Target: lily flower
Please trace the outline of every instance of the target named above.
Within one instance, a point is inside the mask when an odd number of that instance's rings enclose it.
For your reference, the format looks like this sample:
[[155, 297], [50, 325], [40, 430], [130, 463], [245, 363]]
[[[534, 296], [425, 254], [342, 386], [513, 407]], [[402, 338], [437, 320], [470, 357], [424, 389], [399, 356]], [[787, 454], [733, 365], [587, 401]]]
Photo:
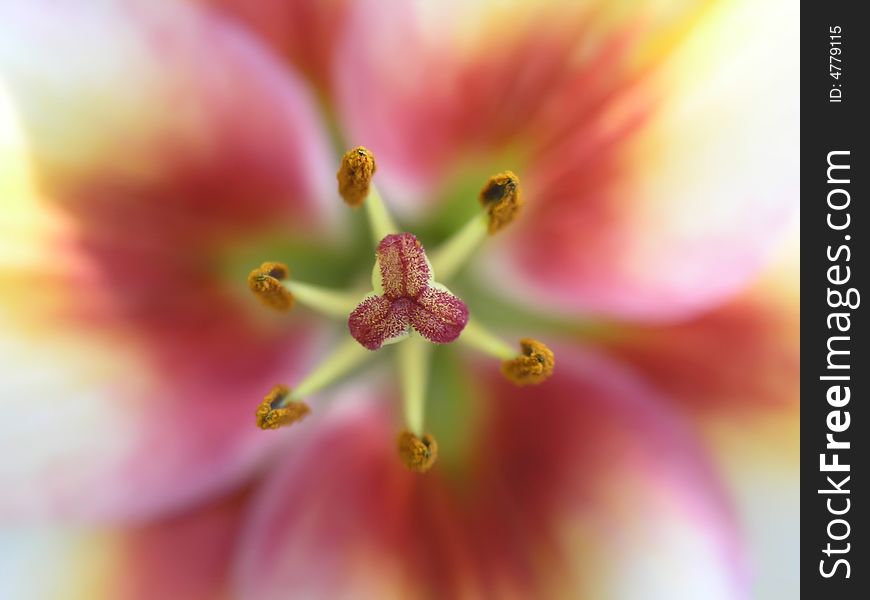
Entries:
[[[148, 597], [452, 597], [739, 598], [755, 586], [756, 547], [744, 530], [757, 514], [756, 489], [741, 478], [754, 462], [729, 463], [730, 449], [751, 442], [770, 454], [760, 430], [796, 413], [795, 298], [760, 280], [795, 212], [796, 116], [794, 61], [788, 58], [796, 17], [786, 3], [702, 2], [627, 4], [346, 1], [138, 1], [53, 3], [39, 0], [0, 6], [0, 416], [0, 517], [11, 527], [0, 548], [1, 586], [25, 596]], [[47, 560], [59, 566], [50, 578], [40, 577]]]

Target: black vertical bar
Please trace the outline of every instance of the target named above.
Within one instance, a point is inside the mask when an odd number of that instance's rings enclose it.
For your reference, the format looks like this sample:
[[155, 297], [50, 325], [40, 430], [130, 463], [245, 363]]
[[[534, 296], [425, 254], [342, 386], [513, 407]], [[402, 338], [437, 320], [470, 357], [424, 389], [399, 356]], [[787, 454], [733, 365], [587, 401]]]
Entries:
[[866, 351], [868, 334], [861, 295], [866, 291], [868, 263], [866, 238], [870, 235], [867, 138], [870, 115], [867, 80], [870, 70], [870, 23], [860, 16], [867, 8], [863, 2], [836, 0], [802, 4], [801, 21], [801, 342], [802, 349], [801, 400], [801, 588], [803, 597], [831, 599], [870, 598], [870, 536], [866, 528], [870, 484], [867, 466], [870, 436], [868, 401], [870, 365]]

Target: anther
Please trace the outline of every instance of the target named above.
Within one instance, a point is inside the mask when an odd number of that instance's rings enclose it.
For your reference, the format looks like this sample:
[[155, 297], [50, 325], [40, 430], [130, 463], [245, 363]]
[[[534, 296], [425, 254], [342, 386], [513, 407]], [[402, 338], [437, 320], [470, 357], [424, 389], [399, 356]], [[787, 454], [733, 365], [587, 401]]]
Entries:
[[400, 458], [408, 469], [414, 472], [421, 473], [425, 473], [433, 466], [437, 459], [438, 448], [437, 443], [431, 435], [427, 434], [423, 435], [422, 439], [418, 437], [409, 431], [405, 430], [399, 434], [397, 441], [397, 445]]
[[261, 266], [251, 271], [248, 276], [248, 286], [260, 299], [266, 305], [274, 309], [284, 312], [288, 311], [292, 308], [294, 301], [292, 294], [285, 288], [281, 281], [287, 277], [289, 273], [288, 268], [284, 264], [276, 262], [264, 262]]
[[488, 180], [480, 193], [479, 198], [480, 203], [487, 212], [489, 220], [488, 231], [491, 236], [509, 224], [515, 219], [525, 202], [520, 192], [519, 179], [512, 171], [504, 171], [493, 176]]
[[369, 188], [376, 169], [376, 165], [373, 154], [366, 148], [360, 146], [346, 152], [343, 156], [337, 176], [340, 195], [347, 204], [354, 207], [361, 205], [369, 194]]
[[311, 411], [306, 403], [288, 400], [290, 392], [289, 387], [282, 385], [276, 385], [270, 391], [256, 410], [256, 418], [257, 426], [264, 430], [275, 429], [292, 424], [302, 419]]
[[503, 361], [501, 367], [502, 374], [517, 385], [521, 386], [541, 383], [552, 375], [554, 368], [554, 354], [545, 344], [533, 339], [525, 338], [520, 340], [521, 355], [513, 359]]

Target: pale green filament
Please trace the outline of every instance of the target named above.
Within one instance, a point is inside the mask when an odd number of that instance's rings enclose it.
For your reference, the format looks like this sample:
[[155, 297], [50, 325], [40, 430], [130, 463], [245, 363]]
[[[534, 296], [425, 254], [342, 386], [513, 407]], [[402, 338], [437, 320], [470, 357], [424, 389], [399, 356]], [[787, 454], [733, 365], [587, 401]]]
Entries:
[[342, 319], [347, 319], [348, 315], [355, 309], [359, 302], [359, 295], [341, 291], [337, 291], [293, 280], [281, 282], [299, 303], [327, 316]]
[[433, 271], [441, 281], [445, 281], [453, 277], [470, 258], [481, 242], [486, 238], [488, 229], [488, 216], [484, 213], [479, 213], [441, 246], [433, 252], [431, 260]]
[[348, 373], [367, 359], [375, 354], [363, 348], [356, 340], [349, 338], [342, 342], [340, 346], [297, 385], [292, 388], [290, 393], [281, 404], [283, 405], [292, 400], [301, 400], [323, 389]]
[[413, 331], [409, 336], [396, 350], [402, 390], [406, 426], [412, 433], [421, 438], [424, 433], [425, 393], [428, 381], [429, 357], [432, 344]]
[[364, 203], [366, 207], [371, 231], [375, 246], [387, 235], [399, 232], [398, 228], [394, 222], [385, 205], [374, 183], [369, 186], [369, 193]]
[[457, 341], [476, 350], [500, 360], [510, 360], [516, 358], [518, 351], [498, 337], [487, 330], [483, 327], [474, 319], [470, 319]]

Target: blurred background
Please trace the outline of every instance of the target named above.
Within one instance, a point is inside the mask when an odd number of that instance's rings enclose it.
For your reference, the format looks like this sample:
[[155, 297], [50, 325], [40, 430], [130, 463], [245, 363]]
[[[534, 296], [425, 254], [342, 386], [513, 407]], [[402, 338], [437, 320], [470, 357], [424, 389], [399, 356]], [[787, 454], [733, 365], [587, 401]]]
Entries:
[[[636, 599], [793, 598], [799, 596], [798, 6], [780, 0], [566, 1], [234, 0], [0, 0], [0, 598], [525, 598]], [[346, 324], [299, 305], [287, 315], [269, 312], [246, 289], [247, 272], [268, 259], [287, 263], [293, 279], [333, 288], [350, 288], [370, 277], [374, 253], [364, 213], [345, 206], [337, 194], [335, 174], [343, 151], [360, 144], [374, 151], [377, 186], [400, 226], [434, 249], [479, 212], [478, 191], [490, 175], [509, 168], [520, 176], [526, 206], [516, 223], [486, 240], [449, 285], [481, 323], [512, 345], [525, 336], [543, 340], [557, 354], [555, 375], [540, 386], [516, 388], [500, 375], [498, 361], [455, 344], [433, 348], [425, 423], [440, 445], [437, 465], [425, 476], [408, 472], [395, 454], [395, 436], [404, 427], [393, 346], [374, 353], [369, 363], [308, 400], [313, 415], [278, 432], [257, 430], [253, 411], [274, 383], [295, 384], [348, 336]]]

